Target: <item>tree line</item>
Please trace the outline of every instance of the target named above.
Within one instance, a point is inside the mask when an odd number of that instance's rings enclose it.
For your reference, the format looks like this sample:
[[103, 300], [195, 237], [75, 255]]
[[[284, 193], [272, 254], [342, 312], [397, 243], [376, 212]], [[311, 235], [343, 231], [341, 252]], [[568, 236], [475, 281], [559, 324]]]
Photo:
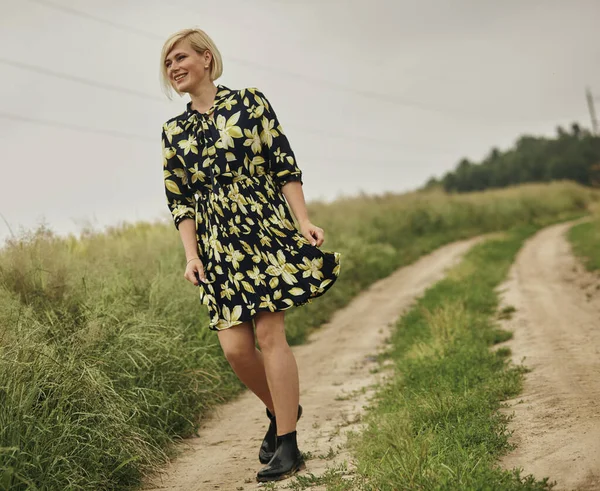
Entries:
[[568, 130], [559, 126], [555, 137], [538, 137], [526, 135], [520, 137], [512, 148], [504, 151], [494, 147], [481, 162], [473, 162], [466, 158], [462, 159], [454, 170], [447, 173], [441, 179], [431, 178], [426, 185], [426, 188], [441, 186], [448, 192], [461, 192], [478, 191], [490, 188], [499, 188], [529, 182], [541, 182], [567, 179], [589, 186], [600, 186], [600, 138], [574, 122]]

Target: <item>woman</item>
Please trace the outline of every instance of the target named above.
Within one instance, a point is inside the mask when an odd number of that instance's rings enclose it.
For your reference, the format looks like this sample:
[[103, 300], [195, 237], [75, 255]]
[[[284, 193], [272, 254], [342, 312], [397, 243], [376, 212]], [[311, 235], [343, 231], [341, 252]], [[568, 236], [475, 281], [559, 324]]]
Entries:
[[[306, 304], [327, 291], [340, 275], [340, 254], [318, 250], [324, 241], [324, 231], [309, 221], [302, 188], [302, 173], [270, 103], [262, 92], [254, 87], [236, 91], [213, 82], [221, 76], [223, 65], [219, 51], [207, 34], [198, 29], [186, 29], [171, 36], [164, 44], [161, 59], [162, 80], [166, 90], [189, 94], [191, 99], [184, 112], [164, 123], [162, 135], [165, 188], [168, 205], [184, 246], [187, 262], [184, 277], [199, 288], [201, 303], [207, 306], [211, 320], [209, 328], [216, 331], [225, 356], [240, 380], [258, 396], [265, 405], [270, 424], [259, 452], [259, 460], [267, 465], [257, 473], [258, 481], [280, 480], [304, 468], [303, 458], [297, 446], [296, 423], [301, 414], [297, 365], [286, 339], [284, 328], [284, 311], [294, 306]], [[295, 227], [286, 204], [287, 200], [299, 225], [299, 232]], [[254, 328], [260, 350], [256, 350]]]

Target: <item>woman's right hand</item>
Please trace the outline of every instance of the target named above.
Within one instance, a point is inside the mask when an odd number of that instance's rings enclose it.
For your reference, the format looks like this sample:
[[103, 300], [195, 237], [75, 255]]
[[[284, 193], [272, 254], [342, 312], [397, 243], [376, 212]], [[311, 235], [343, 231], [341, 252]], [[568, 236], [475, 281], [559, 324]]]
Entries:
[[207, 283], [207, 282], [204, 270], [204, 266], [200, 258], [194, 258], [187, 263], [184, 275], [185, 279], [186, 279], [196, 286], [200, 285], [197, 278], [197, 275], [203, 283]]

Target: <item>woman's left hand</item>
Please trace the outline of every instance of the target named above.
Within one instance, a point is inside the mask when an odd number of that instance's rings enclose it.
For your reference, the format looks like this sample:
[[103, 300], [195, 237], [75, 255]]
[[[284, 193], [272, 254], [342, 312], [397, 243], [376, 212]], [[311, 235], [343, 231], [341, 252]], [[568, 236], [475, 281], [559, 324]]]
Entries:
[[300, 231], [303, 236], [314, 246], [320, 247], [324, 241], [324, 231], [320, 228], [308, 221], [300, 224]]

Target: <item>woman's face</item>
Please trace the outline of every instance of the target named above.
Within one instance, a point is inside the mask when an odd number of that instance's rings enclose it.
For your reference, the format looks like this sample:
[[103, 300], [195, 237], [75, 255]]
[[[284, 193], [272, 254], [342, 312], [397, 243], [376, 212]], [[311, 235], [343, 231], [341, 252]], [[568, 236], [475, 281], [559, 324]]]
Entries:
[[206, 50], [204, 54], [197, 53], [190, 45], [189, 41], [184, 39], [178, 42], [168, 54], [165, 60], [165, 64], [168, 77], [174, 89], [181, 93], [192, 91], [201, 84], [208, 75], [209, 69], [204, 66], [210, 66], [211, 56], [210, 52]]

